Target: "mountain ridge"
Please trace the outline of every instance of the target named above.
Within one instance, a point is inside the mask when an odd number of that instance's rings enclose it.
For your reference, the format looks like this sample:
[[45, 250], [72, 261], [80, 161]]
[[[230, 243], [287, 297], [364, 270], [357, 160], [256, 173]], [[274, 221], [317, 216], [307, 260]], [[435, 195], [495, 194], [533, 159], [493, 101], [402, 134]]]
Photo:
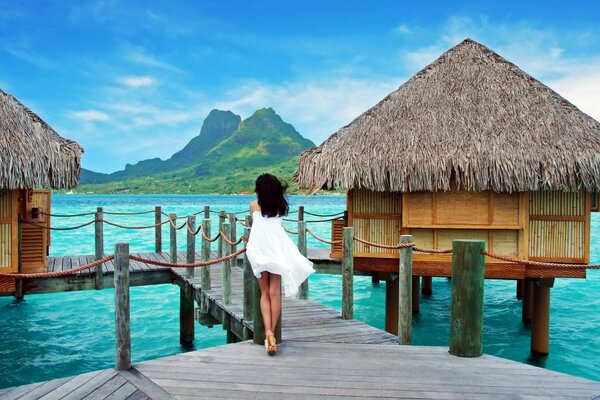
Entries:
[[167, 159], [153, 158], [126, 165], [124, 169], [107, 175], [82, 168], [81, 183], [77, 191], [99, 193], [193, 193], [198, 192], [217, 193], [233, 193], [252, 190], [255, 177], [261, 173], [270, 172], [289, 179], [295, 170], [298, 156], [301, 152], [315, 145], [312, 141], [303, 137], [292, 125], [286, 122], [271, 108], [263, 108], [256, 111], [249, 117], [243, 120], [233, 112], [215, 109], [210, 112], [204, 121], [199, 134], [193, 138], [180, 150]]

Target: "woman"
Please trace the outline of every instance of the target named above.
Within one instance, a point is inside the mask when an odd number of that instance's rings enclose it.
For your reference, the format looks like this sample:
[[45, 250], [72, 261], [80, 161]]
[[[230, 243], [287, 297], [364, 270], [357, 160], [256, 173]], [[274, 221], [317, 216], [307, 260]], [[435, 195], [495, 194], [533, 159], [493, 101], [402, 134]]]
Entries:
[[283, 277], [285, 296], [290, 297], [295, 296], [301, 283], [314, 271], [312, 263], [302, 255], [283, 229], [282, 218], [288, 213], [289, 207], [285, 195], [285, 188], [277, 178], [270, 174], [263, 174], [257, 178], [255, 191], [258, 199], [250, 203], [250, 209], [253, 219], [253, 223], [247, 246], [247, 256], [255, 275], [258, 279], [261, 292], [260, 307], [265, 329], [265, 347], [268, 354], [272, 355], [276, 353], [276, 340], [273, 332], [281, 313], [281, 303], [280, 282]]

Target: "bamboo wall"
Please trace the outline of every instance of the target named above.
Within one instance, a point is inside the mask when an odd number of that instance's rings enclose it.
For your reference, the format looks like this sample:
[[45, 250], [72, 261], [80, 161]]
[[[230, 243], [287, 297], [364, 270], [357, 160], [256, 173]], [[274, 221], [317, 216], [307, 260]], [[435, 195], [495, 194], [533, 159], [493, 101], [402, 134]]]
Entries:
[[[486, 241], [487, 249], [498, 254], [544, 261], [585, 263], [589, 261], [589, 238], [591, 197], [584, 191], [571, 193], [555, 192], [508, 193], [451, 191], [438, 193], [429, 192], [399, 193], [387, 193], [362, 190], [351, 190], [348, 194], [348, 217], [350, 226], [354, 226], [356, 235], [369, 241], [391, 245], [399, 243], [399, 234], [411, 234], [419, 247], [442, 249], [450, 248], [454, 239], [474, 239]], [[355, 242], [355, 257], [398, 258], [398, 251], [378, 248]], [[424, 254], [415, 254], [415, 260], [432, 258]], [[497, 262], [488, 258], [486, 262]]]
[[18, 272], [18, 237], [17, 214], [17, 191], [0, 190], [0, 271], [5, 272]]
[[577, 192], [534, 192], [530, 193], [529, 222], [529, 256], [531, 260], [566, 262], [585, 263], [589, 262], [589, 246], [590, 240], [589, 235], [591, 200], [590, 194], [583, 191]]

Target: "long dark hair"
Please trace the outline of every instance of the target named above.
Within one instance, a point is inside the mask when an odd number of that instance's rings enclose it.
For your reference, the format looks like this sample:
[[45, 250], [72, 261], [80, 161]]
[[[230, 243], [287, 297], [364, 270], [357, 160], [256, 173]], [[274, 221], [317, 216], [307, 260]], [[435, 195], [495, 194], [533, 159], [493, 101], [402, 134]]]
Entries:
[[261, 208], [262, 215], [266, 217], [271, 217], [284, 216], [288, 214], [289, 208], [288, 202], [285, 196], [286, 185], [281, 183], [276, 176], [269, 174], [262, 174], [256, 179], [255, 190], [258, 199], [258, 203]]

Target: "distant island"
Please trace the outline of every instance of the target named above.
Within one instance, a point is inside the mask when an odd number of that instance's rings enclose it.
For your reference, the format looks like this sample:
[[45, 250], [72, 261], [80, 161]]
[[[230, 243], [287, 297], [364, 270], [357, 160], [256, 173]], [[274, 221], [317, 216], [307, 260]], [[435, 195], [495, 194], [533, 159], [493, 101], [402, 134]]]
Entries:
[[272, 173], [290, 182], [297, 165], [298, 155], [303, 151], [316, 145], [311, 141], [303, 137], [291, 124], [287, 123], [271, 108], [262, 108], [245, 120], [230, 111], [212, 110], [204, 121], [199, 134], [167, 160], [156, 158], [143, 160], [135, 164], [127, 164], [124, 169], [110, 174], [104, 174], [85, 169], [81, 171], [80, 186], [73, 192], [82, 193], [153, 193], [236, 193], [253, 192], [255, 178], [260, 174], [266, 172]]

